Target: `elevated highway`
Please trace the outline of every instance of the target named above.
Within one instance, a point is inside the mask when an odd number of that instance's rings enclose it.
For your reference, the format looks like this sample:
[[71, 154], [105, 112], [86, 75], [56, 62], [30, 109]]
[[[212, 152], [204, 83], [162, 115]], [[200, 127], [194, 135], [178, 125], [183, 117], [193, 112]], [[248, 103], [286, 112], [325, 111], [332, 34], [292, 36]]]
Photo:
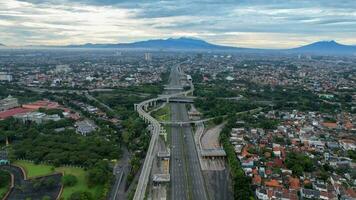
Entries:
[[[175, 93], [159, 96], [159, 97], [147, 100], [135, 105], [135, 109], [139, 115], [145, 122], [150, 124], [152, 128], [151, 131], [152, 136], [150, 142], [139, 179], [133, 200], [143, 200], [145, 197], [146, 190], [149, 180], [150, 175], [152, 168], [154, 158], [157, 150], [156, 146], [158, 138], [160, 133], [163, 128], [157, 120], [150, 115], [147, 111], [150, 106], [155, 106], [158, 101], [165, 101], [169, 102], [170, 98], [182, 96], [187, 96], [193, 93], [194, 89], [193, 84], [190, 82], [191, 85], [190, 90]], [[179, 70], [179, 65], [178, 68]]]

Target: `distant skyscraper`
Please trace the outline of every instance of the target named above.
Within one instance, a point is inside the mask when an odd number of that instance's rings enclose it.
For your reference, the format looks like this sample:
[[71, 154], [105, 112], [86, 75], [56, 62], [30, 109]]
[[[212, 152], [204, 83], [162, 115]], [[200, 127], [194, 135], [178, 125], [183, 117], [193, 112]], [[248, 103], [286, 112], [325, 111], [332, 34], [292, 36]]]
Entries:
[[145, 60], [147, 61], [151, 61], [152, 59], [152, 54], [150, 53], [145, 53]]

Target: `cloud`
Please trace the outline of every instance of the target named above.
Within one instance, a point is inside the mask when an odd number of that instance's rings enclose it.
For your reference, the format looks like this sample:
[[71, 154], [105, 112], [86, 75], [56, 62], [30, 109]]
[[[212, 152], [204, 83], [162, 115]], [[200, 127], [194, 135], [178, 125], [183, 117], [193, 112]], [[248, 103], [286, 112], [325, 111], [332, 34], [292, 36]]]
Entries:
[[22, 45], [35, 44], [56, 45], [86, 43], [99, 43], [128, 42], [147, 39], [186, 36], [198, 37], [219, 44], [249, 47], [278, 48], [295, 46], [324, 39], [333, 39], [343, 42], [356, 43], [354, 36], [356, 32], [356, 5], [353, 0], [315, 0], [311, 1], [303, 0], [179, 0], [172, 1], [168, 0], [61, 0], [9, 0], [0, 2], [0, 42], [12, 45]]

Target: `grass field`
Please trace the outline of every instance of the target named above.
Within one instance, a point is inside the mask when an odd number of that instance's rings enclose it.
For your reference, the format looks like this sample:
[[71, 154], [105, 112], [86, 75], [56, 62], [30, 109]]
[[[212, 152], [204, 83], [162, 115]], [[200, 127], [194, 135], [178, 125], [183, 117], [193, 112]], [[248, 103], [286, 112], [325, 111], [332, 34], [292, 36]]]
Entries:
[[104, 186], [98, 186], [90, 188], [87, 186], [85, 178], [86, 174], [86, 173], [83, 169], [79, 168], [65, 167], [54, 168], [53, 166], [47, 165], [36, 165], [32, 163], [25, 161], [16, 161], [14, 164], [21, 166], [26, 170], [28, 178], [30, 178], [47, 175], [51, 174], [55, 172], [61, 172], [67, 175], [71, 174], [72, 175], [76, 176], [78, 181], [76, 185], [72, 187], [65, 187], [63, 191], [62, 196], [64, 199], [68, 199], [68, 198], [73, 192], [80, 191], [87, 191], [93, 194], [94, 199], [100, 199], [100, 197], [103, 192], [103, 190]]
[[161, 121], [170, 121], [171, 116], [171, 112], [170, 107], [169, 105], [165, 105], [165, 106], [158, 110], [153, 112], [152, 115], [157, 119]]

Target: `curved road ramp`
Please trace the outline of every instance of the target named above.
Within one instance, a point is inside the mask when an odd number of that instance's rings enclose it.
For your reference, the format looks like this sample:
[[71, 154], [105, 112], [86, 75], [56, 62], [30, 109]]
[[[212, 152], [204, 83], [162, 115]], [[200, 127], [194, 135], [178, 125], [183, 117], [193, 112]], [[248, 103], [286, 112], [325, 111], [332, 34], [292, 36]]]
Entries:
[[11, 165], [1, 165], [0, 169], [9, 172], [12, 176], [12, 186], [8, 194], [3, 200], [23, 200], [28, 199], [37, 200], [41, 199], [46, 196], [53, 200], [59, 199], [60, 194], [62, 190], [61, 180], [62, 174], [58, 173], [47, 176], [40, 177], [29, 179], [27, 179], [23, 169], [19, 167]]

